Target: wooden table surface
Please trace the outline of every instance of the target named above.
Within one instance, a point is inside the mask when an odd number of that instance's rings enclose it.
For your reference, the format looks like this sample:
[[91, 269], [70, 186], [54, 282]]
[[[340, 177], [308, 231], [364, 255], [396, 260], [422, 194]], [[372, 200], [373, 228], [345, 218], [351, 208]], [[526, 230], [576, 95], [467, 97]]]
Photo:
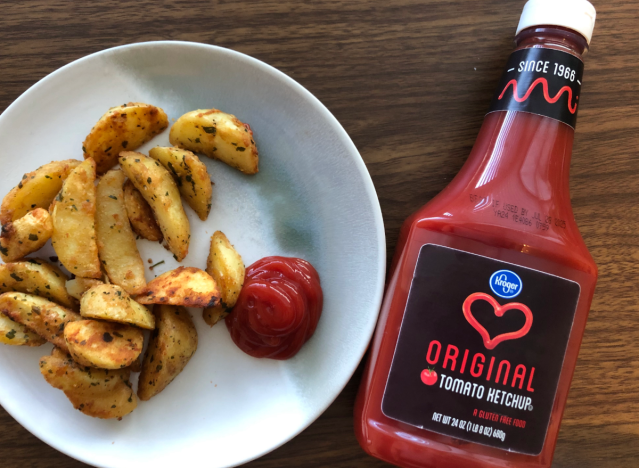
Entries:
[[[217, 1], [118, 1], [3, 0], [0, 4], [0, 111], [38, 80], [62, 66], [85, 55], [114, 46], [152, 40], [187, 40], [219, 45], [251, 55], [282, 70], [317, 96], [333, 113], [349, 133], [367, 165], [379, 195], [385, 223], [389, 257], [393, 253], [400, 224], [411, 213], [442, 190], [465, 162], [509, 53], [524, 0], [318, 0], [299, 2], [289, 0]], [[571, 174], [572, 198], [576, 219], [601, 272], [556, 451], [554, 467], [619, 468], [639, 466], [639, 307], [637, 300], [639, 268], [639, 126], [638, 3], [619, 0], [597, 1], [598, 17], [591, 51], [588, 55]], [[247, 465], [253, 468], [298, 467], [380, 467], [389, 465], [369, 457], [360, 449], [353, 434], [352, 409], [361, 373], [361, 366], [334, 404], [301, 435], [268, 455]], [[0, 466], [7, 467], [70, 468], [84, 465], [41, 443], [0, 408]]]

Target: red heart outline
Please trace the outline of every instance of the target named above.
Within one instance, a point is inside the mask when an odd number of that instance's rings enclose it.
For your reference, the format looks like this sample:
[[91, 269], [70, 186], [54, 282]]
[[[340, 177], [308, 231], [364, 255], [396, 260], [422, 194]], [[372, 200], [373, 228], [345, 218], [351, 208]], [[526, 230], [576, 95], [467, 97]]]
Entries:
[[[462, 306], [464, 315], [466, 319], [480, 334], [486, 348], [492, 350], [501, 342], [520, 338], [526, 335], [532, 326], [533, 318], [532, 312], [526, 305], [519, 303], [509, 303], [501, 305], [489, 294], [477, 292], [472, 294], [467, 297]], [[501, 334], [492, 339], [487, 331], [476, 319], [472, 314], [471, 307], [476, 300], [484, 300], [493, 306], [496, 317], [502, 317], [506, 311], [514, 309], [522, 311], [526, 317], [525, 325], [517, 331]]]

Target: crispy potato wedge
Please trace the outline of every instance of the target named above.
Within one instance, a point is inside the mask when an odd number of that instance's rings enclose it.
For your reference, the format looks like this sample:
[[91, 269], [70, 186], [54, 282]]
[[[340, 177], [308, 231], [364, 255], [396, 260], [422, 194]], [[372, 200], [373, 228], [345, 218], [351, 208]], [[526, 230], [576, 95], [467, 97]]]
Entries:
[[258, 151], [253, 138], [253, 133], [249, 125], [241, 122], [234, 115], [228, 114], [216, 109], [200, 109], [183, 114], [173, 125], [170, 130], [169, 141], [173, 146], [204, 154], [209, 157], [217, 159], [247, 174], [254, 174], [258, 172]]
[[215, 306], [206, 308], [203, 309], [203, 319], [209, 326], [213, 327], [217, 323], [226, 318], [232, 309], [225, 307], [221, 302]]
[[141, 372], [143, 355], [141, 353], [140, 355], [129, 367], [130, 371], [134, 373], [138, 373]]
[[143, 332], [134, 326], [93, 320], [79, 320], [65, 325], [64, 336], [69, 351], [75, 362], [85, 366], [107, 369], [119, 369], [127, 367], [134, 363], [142, 351], [144, 340]]
[[116, 285], [110, 284], [102, 284], [94, 287], [89, 290], [82, 296], [80, 306], [81, 315], [86, 318], [99, 319], [116, 322], [135, 325], [139, 327], [151, 330], [155, 328], [155, 320], [153, 315], [148, 309], [131, 298], [123, 289]]
[[67, 323], [80, 319], [80, 315], [72, 311], [40, 297], [22, 293], [14, 292], [10, 292], [0, 295], [0, 312], [11, 319], [27, 327], [48, 341], [66, 351], [68, 350], [64, 339], [64, 328]]
[[165, 389], [185, 367], [197, 348], [198, 338], [196, 329], [188, 312], [185, 308], [166, 305], [156, 307], [156, 318], [157, 328], [152, 334], [142, 367], [138, 387], [138, 397], [145, 402]]
[[23, 261], [14, 263], [0, 264], [0, 293], [14, 291], [31, 294], [42, 297], [73, 310], [78, 310], [78, 304], [65, 288], [65, 284], [67, 277], [58, 267], [40, 259], [29, 258]]
[[170, 173], [159, 163], [153, 159], [139, 153], [129, 152], [122, 152], [120, 159], [121, 166], [127, 176], [149, 204], [162, 231], [166, 245], [178, 261], [182, 261], [188, 253], [190, 234], [190, 225], [182, 204], [177, 186]]
[[32, 172], [25, 174], [19, 184], [4, 197], [0, 210], [0, 222], [4, 224], [21, 218], [27, 213], [37, 208], [47, 209], [60, 190], [65, 179], [81, 162], [76, 160], [65, 160], [61, 161], [55, 161], [44, 165]]
[[122, 287], [128, 294], [135, 294], [141, 291], [146, 284], [144, 273], [144, 265], [136, 244], [135, 236], [131, 228], [124, 203], [123, 186], [126, 177], [121, 170], [110, 170], [100, 180], [97, 186], [96, 199], [96, 232], [99, 257], [112, 283]]
[[236, 302], [244, 282], [245, 276], [245, 267], [243, 263], [242, 258], [230, 243], [225, 235], [220, 231], [216, 231], [211, 238], [210, 250], [208, 258], [206, 271], [214, 278], [220, 290], [221, 300], [219, 304], [213, 307], [205, 308], [203, 312], [203, 317], [206, 323], [212, 326], [219, 321], [226, 317]]
[[72, 171], [64, 182], [60, 192], [53, 202], [52, 211], [53, 226], [52, 245], [56, 252], [61, 263], [72, 273], [80, 277], [97, 278], [102, 277], [95, 232], [96, 190], [94, 183], [96, 178], [95, 163], [92, 159], [87, 159]]
[[86, 138], [83, 144], [83, 151], [85, 159], [92, 158], [96, 161], [98, 174], [103, 174], [118, 163], [118, 154], [125, 150], [134, 150], [168, 127], [168, 119], [166, 113], [160, 108], [144, 103], [131, 102], [127, 104], [109, 109], [99, 120]]
[[67, 280], [65, 284], [66, 290], [69, 295], [78, 300], [80, 300], [83, 294], [90, 289], [95, 286], [102, 284], [104, 284], [103, 281], [97, 279], [77, 277], [71, 280]]
[[3, 261], [8, 262], [19, 260], [27, 255], [40, 249], [48, 240], [52, 236], [53, 226], [52, 220], [47, 210], [41, 208], [37, 208], [19, 219], [3, 224], [0, 234], [0, 255]]
[[162, 233], [155, 219], [150, 206], [128, 178], [124, 185], [124, 203], [131, 226], [134, 232], [142, 238], [152, 241], [162, 241], [163, 237]]
[[212, 196], [212, 183], [206, 167], [197, 156], [190, 151], [172, 147], [155, 147], [149, 151], [149, 156], [158, 161], [167, 169], [171, 172], [182, 196], [190, 207], [195, 211], [201, 220], [206, 220], [210, 211]]
[[[105, 283], [98, 280], [85, 278], [75, 278], [72, 280], [67, 281], [67, 288], [68, 292], [79, 300], [85, 292], [94, 286]], [[141, 369], [143, 355], [141, 353], [131, 364], [129, 367], [130, 371], [136, 373], [140, 373]], [[108, 278], [105, 277], [105, 279], [108, 285]], [[59, 349], [54, 347], [54, 350]]]
[[161, 275], [149, 282], [144, 290], [135, 299], [141, 304], [162, 304], [179, 305], [189, 307], [211, 307], [218, 303], [220, 295], [218, 287], [214, 279], [204, 271], [193, 267], [179, 267]]
[[71, 358], [70, 354], [55, 346], [54, 345], [51, 352], [51, 356], [63, 359], [71, 359]]
[[60, 356], [61, 351], [54, 351], [57, 355], [45, 356], [40, 359], [40, 371], [48, 383], [55, 388], [62, 390], [75, 408], [87, 415], [103, 419], [120, 418], [132, 412], [137, 406], [137, 398], [133, 391], [129, 381], [130, 373], [129, 369], [113, 370], [107, 370], [84, 367], [76, 363], [69, 357]]
[[11, 319], [3, 314], [0, 314], [0, 343], [9, 345], [24, 346], [39, 346], [47, 342], [47, 341], [36, 333], [32, 331], [25, 326]]

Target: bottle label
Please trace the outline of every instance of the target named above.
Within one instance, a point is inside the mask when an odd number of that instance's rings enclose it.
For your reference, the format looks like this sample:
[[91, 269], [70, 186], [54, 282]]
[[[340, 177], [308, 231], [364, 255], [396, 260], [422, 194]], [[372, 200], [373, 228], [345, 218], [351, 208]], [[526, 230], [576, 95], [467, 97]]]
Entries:
[[528, 48], [514, 51], [510, 57], [490, 106], [489, 112], [500, 111], [520, 111], [532, 113], [552, 118], [575, 128], [584, 64], [580, 59], [569, 53], [553, 49], [541, 48]]
[[580, 292], [580, 284], [544, 272], [438, 245], [426, 244], [420, 250], [394, 355], [382, 402], [382, 411], [388, 417], [416, 427], [463, 440], [523, 454], [538, 455], [543, 447]]

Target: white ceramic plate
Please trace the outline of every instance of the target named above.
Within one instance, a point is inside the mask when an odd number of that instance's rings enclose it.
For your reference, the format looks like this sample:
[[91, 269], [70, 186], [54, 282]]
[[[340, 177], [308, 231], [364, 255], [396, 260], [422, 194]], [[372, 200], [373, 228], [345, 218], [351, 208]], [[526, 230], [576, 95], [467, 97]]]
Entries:
[[[286, 362], [251, 358], [235, 347], [223, 322], [209, 329], [197, 308], [191, 310], [199, 335], [199, 348], [185, 370], [163, 392], [120, 421], [94, 419], [75, 411], [62, 392], [49, 386], [39, 373], [38, 359], [51, 351], [49, 345], [38, 348], [0, 347], [0, 404], [22, 425], [49, 445], [83, 462], [102, 467], [235, 466], [261, 456], [291, 439], [314, 421], [338, 395], [360, 362], [375, 326], [382, 295], [385, 266], [385, 239], [380, 208], [371, 179], [355, 146], [339, 123], [317, 99], [289, 77], [256, 59], [222, 48], [185, 42], [158, 42], [130, 45], [102, 51], [72, 63], [44, 78], [21, 96], [0, 117], [0, 152], [2, 197], [27, 172], [49, 161], [72, 158], [82, 159], [81, 144], [95, 122], [110, 107], [135, 100], [161, 106], [172, 120], [195, 108], [220, 108], [252, 126], [260, 154], [260, 173], [249, 177], [219, 162], [203, 158], [215, 184], [210, 218], [204, 223], [186, 206], [192, 232], [190, 251], [183, 264], [205, 269], [210, 234], [219, 229], [226, 233], [248, 265], [267, 255], [299, 256], [310, 261], [320, 274], [325, 299], [323, 313], [315, 334], [296, 357]], [[156, 243], [139, 240], [142, 257], [167, 262], [146, 275], [147, 279], [178, 266], [170, 254]], [[168, 130], [138, 150], [144, 152], [156, 145], [168, 146]], [[38, 256], [55, 255], [50, 247]]]

